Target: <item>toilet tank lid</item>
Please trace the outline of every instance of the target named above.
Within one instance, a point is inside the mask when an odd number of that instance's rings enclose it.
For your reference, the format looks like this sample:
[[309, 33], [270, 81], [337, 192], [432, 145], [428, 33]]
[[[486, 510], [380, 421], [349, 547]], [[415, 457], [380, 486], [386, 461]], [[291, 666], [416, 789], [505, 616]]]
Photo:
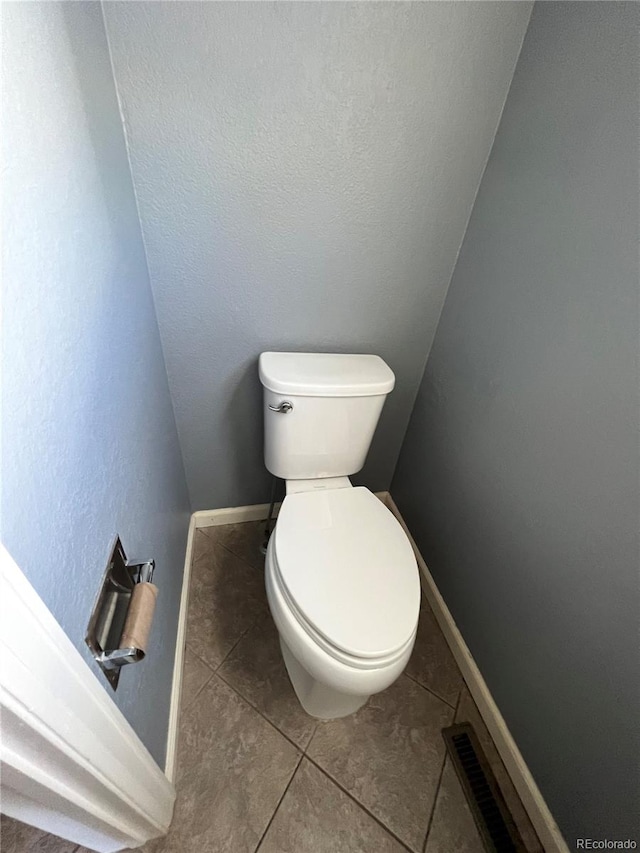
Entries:
[[380, 356], [368, 354], [303, 353], [292, 352], [264, 352], [259, 357], [259, 374], [262, 385], [273, 392], [301, 396], [373, 396], [387, 394], [393, 389], [395, 382], [394, 373]]

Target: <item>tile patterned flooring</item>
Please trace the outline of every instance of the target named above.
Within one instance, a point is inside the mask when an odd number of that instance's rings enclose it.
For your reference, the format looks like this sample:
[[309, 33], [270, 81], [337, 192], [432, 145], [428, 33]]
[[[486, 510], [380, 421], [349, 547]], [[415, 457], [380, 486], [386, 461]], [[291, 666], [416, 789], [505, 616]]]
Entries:
[[[176, 809], [169, 834], [144, 846], [143, 853], [404, 853], [480, 853], [484, 850], [451, 762], [446, 757], [440, 729], [454, 721], [472, 721], [530, 853], [543, 851], [426, 601], [422, 602], [419, 630], [414, 653], [404, 675], [386, 691], [375, 696], [354, 716], [323, 723], [307, 716], [298, 703], [288, 679], [264, 593], [263, 558], [259, 552], [264, 524], [252, 522], [197, 530], [193, 560], [180, 731]], [[32, 829], [3, 818], [2, 852], [45, 851], [49, 853], [81, 853], [81, 849], [40, 832], [36, 839], [19, 836]]]

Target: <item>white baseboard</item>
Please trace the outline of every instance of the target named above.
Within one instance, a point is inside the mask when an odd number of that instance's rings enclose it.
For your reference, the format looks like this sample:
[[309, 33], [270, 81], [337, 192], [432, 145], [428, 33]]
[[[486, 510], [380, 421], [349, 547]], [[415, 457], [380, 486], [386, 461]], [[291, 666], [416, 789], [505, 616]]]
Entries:
[[396, 517], [405, 531], [413, 547], [422, 576], [425, 594], [468, 687], [529, 817], [545, 850], [549, 853], [569, 853], [569, 849], [508, 728], [468, 647], [453, 618], [392, 497], [388, 493], [386, 504]]
[[188, 605], [191, 570], [196, 525], [194, 513], [190, 519], [185, 557], [177, 633], [171, 694], [169, 719], [165, 763], [165, 774], [171, 783], [175, 784], [177, 760], [179, 723], [186, 638]]

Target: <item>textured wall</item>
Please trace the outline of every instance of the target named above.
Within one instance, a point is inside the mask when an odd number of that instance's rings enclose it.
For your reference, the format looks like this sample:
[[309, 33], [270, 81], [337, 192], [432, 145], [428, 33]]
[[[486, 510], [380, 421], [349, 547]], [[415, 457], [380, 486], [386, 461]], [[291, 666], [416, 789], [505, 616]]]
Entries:
[[[3, 5], [3, 189], [4, 197], [2, 437], [3, 541], [78, 649], [90, 660], [83, 637], [114, 534], [119, 533], [130, 557], [155, 557], [160, 591], [149, 656], [144, 663], [124, 670], [115, 699], [156, 759], [163, 763], [188, 511], [186, 486], [137, 217], [99, 3], [17, 3]], [[100, 681], [107, 683], [91, 661]]]
[[640, 840], [638, 821], [638, 525], [639, 509], [638, 432], [638, 64], [640, 8], [632, 3], [539, 3], [535, 7], [501, 123], [454, 274], [391, 490], [528, 764], [573, 850], [576, 837]]
[[194, 510], [267, 500], [268, 481], [262, 458], [262, 418], [256, 359], [262, 349], [376, 352], [386, 359], [397, 374], [397, 388], [387, 403], [362, 480], [373, 489], [388, 486], [479, 179], [488, 154], [530, 11], [529, 3], [126, 3], [105, 3], [106, 22], [125, 119], [158, 317], [192, 502]]

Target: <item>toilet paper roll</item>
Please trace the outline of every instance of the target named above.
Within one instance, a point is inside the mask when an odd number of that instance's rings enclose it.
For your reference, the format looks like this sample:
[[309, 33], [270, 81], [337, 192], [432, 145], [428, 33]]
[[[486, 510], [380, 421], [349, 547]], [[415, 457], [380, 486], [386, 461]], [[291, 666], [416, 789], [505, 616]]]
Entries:
[[120, 648], [127, 648], [134, 647], [146, 652], [149, 635], [158, 593], [157, 586], [149, 582], [142, 582], [134, 586], [120, 643]]

